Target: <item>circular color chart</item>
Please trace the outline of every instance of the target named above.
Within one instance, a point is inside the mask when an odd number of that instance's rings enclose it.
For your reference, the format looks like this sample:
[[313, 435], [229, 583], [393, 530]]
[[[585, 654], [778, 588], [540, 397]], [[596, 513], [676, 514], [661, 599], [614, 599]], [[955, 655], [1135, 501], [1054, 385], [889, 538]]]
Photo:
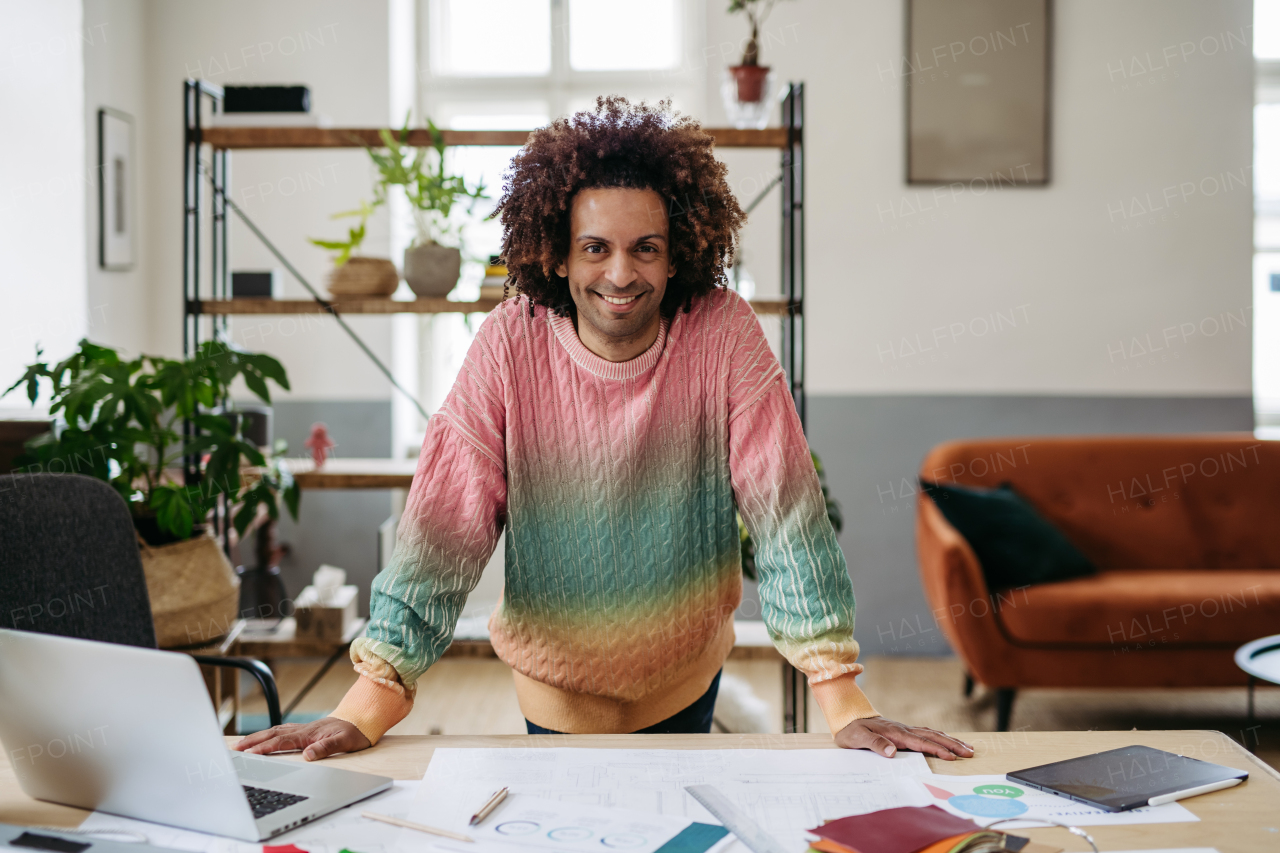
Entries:
[[578, 841], [588, 839], [594, 834], [592, 830], [582, 827], [574, 827], [561, 827], [550, 830], [547, 834], [548, 838], [559, 841]]
[[513, 836], [522, 836], [537, 832], [540, 828], [540, 824], [530, 821], [510, 821], [497, 825], [493, 830], [499, 834]]
[[1002, 818], [1016, 817], [1029, 810], [1025, 804], [1016, 799], [1001, 797], [991, 797], [972, 794], [952, 796], [948, 801], [949, 804], [960, 810], [979, 817]]

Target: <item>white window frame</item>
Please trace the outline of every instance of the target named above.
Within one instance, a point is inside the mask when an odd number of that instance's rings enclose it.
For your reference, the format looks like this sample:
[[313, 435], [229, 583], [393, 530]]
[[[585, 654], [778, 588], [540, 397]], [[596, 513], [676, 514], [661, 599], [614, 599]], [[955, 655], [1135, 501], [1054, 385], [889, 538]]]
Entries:
[[707, 64], [701, 46], [705, 41], [705, 0], [678, 0], [681, 31], [678, 49], [679, 64], [675, 69], [647, 71], [579, 71], [571, 68], [569, 61], [569, 0], [551, 0], [551, 68], [546, 75], [492, 76], [449, 76], [436, 74], [432, 67], [430, 30], [434, 0], [419, 0], [418, 28], [418, 105], [421, 115], [434, 118], [444, 105], [454, 103], [475, 104], [479, 111], [507, 104], [545, 102], [550, 119], [567, 115], [573, 99], [585, 94], [632, 94], [650, 100], [673, 96], [682, 110], [696, 116], [704, 115], [707, 84]]

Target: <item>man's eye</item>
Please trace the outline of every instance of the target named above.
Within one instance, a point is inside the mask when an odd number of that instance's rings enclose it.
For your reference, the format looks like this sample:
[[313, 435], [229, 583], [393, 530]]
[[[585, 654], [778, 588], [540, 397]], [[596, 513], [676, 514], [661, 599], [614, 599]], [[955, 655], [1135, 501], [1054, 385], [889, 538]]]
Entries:
[[584, 249], [588, 253], [596, 253], [596, 254], [604, 252], [604, 247], [599, 244], [590, 244]]

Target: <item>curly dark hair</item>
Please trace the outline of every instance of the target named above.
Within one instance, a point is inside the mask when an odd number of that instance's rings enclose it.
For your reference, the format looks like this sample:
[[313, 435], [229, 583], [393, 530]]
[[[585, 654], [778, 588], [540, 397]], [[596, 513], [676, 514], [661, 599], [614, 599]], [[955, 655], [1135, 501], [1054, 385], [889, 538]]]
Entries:
[[669, 102], [633, 104], [621, 96], [598, 97], [594, 111], [583, 111], [533, 132], [504, 175], [504, 193], [493, 214], [501, 217], [504, 233], [502, 252], [509, 274], [508, 281], [535, 303], [560, 316], [572, 316], [575, 310], [567, 280], [554, 272], [567, 256], [570, 242], [570, 210], [575, 193], [585, 188], [652, 189], [668, 203], [670, 257], [677, 271], [668, 281], [660, 310], [670, 318], [682, 305], [687, 312], [695, 299], [726, 283], [725, 267], [733, 262], [738, 232], [746, 217], [726, 182], [727, 167], [713, 156], [713, 139], [694, 119], [671, 111]]

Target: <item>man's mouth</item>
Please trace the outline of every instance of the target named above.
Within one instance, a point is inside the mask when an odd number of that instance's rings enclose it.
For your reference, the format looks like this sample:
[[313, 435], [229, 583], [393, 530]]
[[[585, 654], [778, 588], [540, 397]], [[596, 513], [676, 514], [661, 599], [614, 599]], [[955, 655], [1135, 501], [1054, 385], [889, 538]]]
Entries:
[[639, 297], [635, 296], [620, 297], [610, 296], [601, 294], [602, 298], [607, 302], [616, 305], [625, 305], [630, 303]]

